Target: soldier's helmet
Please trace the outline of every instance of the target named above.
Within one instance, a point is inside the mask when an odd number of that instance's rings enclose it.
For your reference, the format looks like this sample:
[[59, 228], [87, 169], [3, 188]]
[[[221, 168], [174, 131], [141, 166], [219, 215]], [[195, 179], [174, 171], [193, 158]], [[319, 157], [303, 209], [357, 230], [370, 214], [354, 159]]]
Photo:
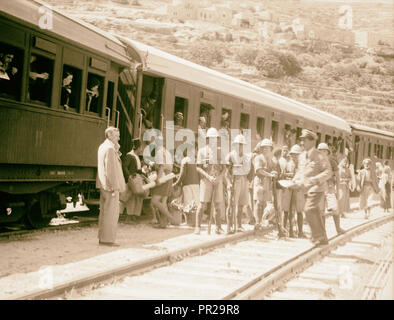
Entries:
[[219, 135], [217, 129], [212, 127], [213, 128], [210, 128], [208, 129], [206, 137], [209, 138], [215, 138], [219, 137]]
[[246, 144], [245, 137], [242, 135], [240, 134], [236, 136], [233, 142], [233, 144], [241, 144], [245, 145]]
[[273, 144], [271, 140], [266, 138], [267, 139], [263, 139], [260, 144], [261, 149], [263, 147], [271, 147], [272, 149], [273, 145]]
[[319, 144], [317, 149], [320, 150], [325, 150], [330, 151], [329, 146], [325, 143], [321, 143]]
[[290, 152], [290, 154], [298, 154], [302, 153], [301, 147], [297, 144], [296, 144], [292, 146]]

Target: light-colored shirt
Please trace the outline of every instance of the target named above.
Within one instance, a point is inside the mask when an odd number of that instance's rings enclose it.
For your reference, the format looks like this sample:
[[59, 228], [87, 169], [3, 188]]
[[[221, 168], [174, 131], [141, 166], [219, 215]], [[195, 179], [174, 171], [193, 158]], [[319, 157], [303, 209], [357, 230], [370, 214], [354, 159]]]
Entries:
[[226, 157], [226, 164], [228, 164], [232, 166], [231, 174], [235, 176], [244, 175], [248, 175], [251, 168], [251, 155], [249, 154], [244, 154], [241, 156], [234, 150], [232, 150]]
[[220, 176], [222, 174], [224, 167], [220, 162], [220, 153], [218, 150], [214, 150], [208, 145], [206, 145], [198, 150], [197, 159], [197, 163], [208, 175], [216, 177]]

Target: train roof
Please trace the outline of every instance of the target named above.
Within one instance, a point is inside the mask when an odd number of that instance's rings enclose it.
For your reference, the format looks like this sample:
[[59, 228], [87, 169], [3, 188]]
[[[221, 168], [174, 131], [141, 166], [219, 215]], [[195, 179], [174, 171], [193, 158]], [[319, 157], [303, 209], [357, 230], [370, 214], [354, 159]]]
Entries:
[[183, 59], [155, 48], [127, 38], [119, 37], [128, 47], [140, 56], [140, 61], [143, 62], [145, 70], [152, 73], [189, 82], [203, 87], [211, 89], [252, 102], [265, 105], [279, 111], [292, 114], [300, 118], [304, 118], [324, 124], [346, 132], [351, 134], [351, 129], [348, 123], [343, 119], [318, 109], [292, 99], [285, 97], [244, 81], [235, 78], [222, 73]]
[[394, 140], [394, 133], [392, 132], [387, 131], [369, 127], [364, 125], [351, 123], [350, 125], [354, 130], [361, 131], [363, 132], [376, 134], [381, 136], [385, 136], [389, 138], [393, 138]]
[[53, 8], [44, 2], [37, 0], [0, 0], [0, 7], [1, 5], [0, 15], [7, 15], [24, 23], [28, 23], [39, 29], [39, 22], [43, 14], [39, 7], [45, 6], [53, 11], [52, 22], [52, 29], [48, 30], [43, 30], [45, 33], [59, 37], [83, 47], [102, 54], [114, 61], [125, 66], [129, 66], [130, 62], [123, 44], [114, 36], [78, 19], [70, 17], [60, 11]]

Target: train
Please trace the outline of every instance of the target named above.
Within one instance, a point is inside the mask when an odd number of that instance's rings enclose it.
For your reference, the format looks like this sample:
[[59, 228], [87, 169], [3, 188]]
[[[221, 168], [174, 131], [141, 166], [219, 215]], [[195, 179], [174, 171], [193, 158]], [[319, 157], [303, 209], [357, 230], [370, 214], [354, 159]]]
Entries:
[[360, 168], [363, 157], [376, 155], [378, 159], [385, 160], [394, 168], [394, 133], [349, 123], [343, 119], [289, 98], [167, 53], [155, 48], [122, 36], [108, 33], [51, 8], [51, 28], [43, 28], [41, 24], [44, 4], [36, 0], [15, 0], [6, 4], [2, 1], [0, 16], [0, 138], [0, 225], [22, 222], [36, 228], [48, 223], [58, 209], [64, 207], [67, 196], [83, 195], [86, 202], [96, 199], [98, 194], [95, 185], [97, 166], [97, 150], [104, 137], [105, 127], [112, 126], [119, 127], [122, 155], [131, 150], [132, 138], [141, 137], [144, 127], [142, 119], [147, 117], [145, 106], [150, 105], [153, 110], [150, 114], [151, 126], [162, 131], [188, 128], [197, 133], [200, 119], [204, 117], [207, 127], [245, 129], [251, 129], [252, 146], [265, 137], [271, 138], [276, 146], [291, 145], [297, 142], [303, 127], [318, 133], [318, 142], [326, 142], [336, 147], [339, 157], [349, 153], [356, 170]]

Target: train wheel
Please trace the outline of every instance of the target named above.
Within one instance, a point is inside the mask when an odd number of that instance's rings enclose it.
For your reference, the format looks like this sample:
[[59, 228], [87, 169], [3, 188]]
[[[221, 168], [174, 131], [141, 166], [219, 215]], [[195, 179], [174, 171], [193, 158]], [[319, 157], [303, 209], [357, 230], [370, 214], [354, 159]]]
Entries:
[[26, 221], [27, 225], [31, 227], [36, 229], [41, 228], [47, 226], [52, 218], [56, 217], [56, 210], [60, 209], [60, 202], [57, 196], [55, 194], [44, 192], [32, 196], [29, 200], [28, 208], [26, 217]]

